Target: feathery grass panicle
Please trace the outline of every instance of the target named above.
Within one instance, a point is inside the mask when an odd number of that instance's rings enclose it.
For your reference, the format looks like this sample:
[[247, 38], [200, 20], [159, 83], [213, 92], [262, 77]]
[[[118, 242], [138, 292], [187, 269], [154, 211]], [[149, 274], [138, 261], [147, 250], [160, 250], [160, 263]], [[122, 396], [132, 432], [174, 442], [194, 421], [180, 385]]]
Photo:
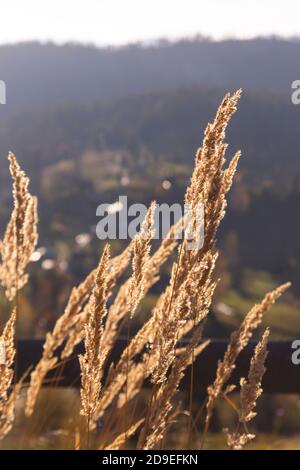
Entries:
[[[128, 302], [129, 293], [132, 285], [131, 279], [128, 279], [120, 288], [113, 303], [110, 307], [108, 313], [103, 334], [103, 340], [110, 350], [112, 348], [117, 336], [119, 324], [130, 312], [130, 306]], [[143, 295], [146, 295], [147, 291], [156, 283], [159, 277], [158, 273], [160, 268], [168, 259], [177, 243], [174, 237], [175, 228], [172, 227], [167, 237], [163, 239], [160, 245], [154, 254], [150, 257], [145, 274], [143, 291]], [[69, 332], [67, 342], [61, 355], [62, 359], [69, 357], [72, 353], [76, 345], [82, 340], [85, 321], [87, 313], [84, 310], [77, 318], [73, 328]], [[116, 261], [116, 266], [124, 265], [124, 253], [130, 249], [130, 254], [135, 240], [132, 241], [127, 249], [118, 257], [118, 264]], [[128, 261], [125, 262], [127, 267]]]
[[[221, 170], [224, 160], [225, 146], [220, 144], [224, 136], [224, 130], [231, 115], [236, 107], [232, 106], [231, 112], [225, 113], [218, 112], [213, 126], [208, 126], [203, 146], [197, 153], [196, 160], [196, 167], [191, 182], [186, 194], [186, 202], [194, 207], [201, 202], [206, 206], [205, 221], [205, 237], [203, 249], [192, 253], [188, 250], [186, 241], [182, 245], [177, 264], [173, 266], [171, 281], [165, 296], [166, 304], [155, 313], [162, 312], [156, 337], [154, 341], [154, 348], [160, 349], [160, 355], [157, 367], [152, 376], [155, 385], [161, 383], [161, 391], [166, 380], [168, 384], [167, 372], [174, 359], [174, 351], [178, 337], [178, 331], [185, 328], [185, 325], [193, 318], [195, 326], [203, 320], [207, 315], [215, 285], [211, 278], [215, 263], [215, 257], [210, 250], [214, 244], [214, 237], [216, 229], [223, 215], [225, 204], [225, 194], [220, 192], [229, 190], [228, 177], [229, 169], [226, 174], [226, 185], [223, 180]], [[213, 127], [218, 127], [222, 128], [221, 137], [216, 144], [213, 140], [208, 138]], [[213, 172], [205, 171], [205, 166], [209, 162], [211, 154], [220, 156], [209, 166], [214, 166]], [[145, 442], [146, 427], [148, 423], [146, 422], [140, 444]], [[153, 434], [151, 446], [155, 443], [160, 433], [158, 430], [158, 435]], [[213, 214], [215, 223], [213, 228], [208, 227]], [[225, 107], [232, 104], [229, 97], [227, 102], [222, 102]], [[232, 166], [229, 173], [233, 176], [234, 166]], [[160, 426], [164, 425], [164, 419], [160, 418]], [[146, 446], [150, 445], [150, 436], [146, 441]], [[234, 105], [238, 98], [237, 94], [233, 99]], [[153, 402], [157, 403], [157, 394]], [[219, 180], [216, 180], [216, 175], [219, 175]], [[216, 197], [214, 191], [218, 188]], [[154, 412], [150, 410], [150, 416]], [[149, 407], [153, 407], [152, 402]]]
[[212, 279], [216, 258], [216, 254], [213, 253], [216, 231], [224, 214], [226, 203], [226, 193], [229, 189], [236, 167], [238, 156], [233, 157], [234, 164], [230, 164], [226, 170], [223, 169], [226, 146], [223, 142], [225, 135], [225, 130], [232, 115], [235, 111], [237, 102], [240, 96], [240, 90], [231, 96], [227, 94], [219, 108], [213, 123], [207, 126], [202, 147], [196, 152], [195, 166], [190, 185], [186, 190], [185, 201], [192, 209], [192, 226], [193, 232], [199, 228], [196, 222], [197, 212], [197, 205], [204, 204], [204, 240], [201, 248], [191, 250], [186, 238], [182, 243], [179, 252], [178, 261], [173, 266], [171, 279], [164, 298], [165, 303], [156, 312], [158, 323], [153, 347], [159, 348], [161, 352], [157, 369], [153, 375], [154, 383], [163, 382], [166, 378], [167, 371], [173, 359], [174, 351], [178, 336], [177, 331], [183, 328], [188, 321], [193, 320], [195, 326], [205, 318], [210, 306], [215, 285]]
[[242, 423], [246, 423], [253, 419], [257, 414], [253, 411], [256, 405], [257, 400], [263, 391], [261, 385], [262, 378], [266, 370], [265, 366], [265, 362], [267, 355], [267, 344], [270, 332], [268, 328], [267, 328], [255, 349], [253, 357], [251, 359], [250, 367], [248, 375], [248, 382], [245, 378], [241, 378], [240, 384], [241, 388], [240, 394], [241, 406], [240, 420]]
[[15, 339], [15, 333], [16, 311], [14, 308], [12, 313], [4, 328], [0, 341], [2, 350], [0, 369], [0, 440], [9, 432], [13, 425], [15, 404], [19, 391], [19, 387], [16, 387], [9, 395], [9, 390], [12, 384], [13, 376], [14, 376], [13, 365], [16, 352], [14, 343]]
[[[160, 351], [156, 348], [148, 347], [138, 362], [131, 361], [128, 377], [128, 387], [126, 396], [124, 390], [119, 394], [116, 407], [121, 408], [124, 406], [126, 398], [129, 401], [135, 397], [141, 390], [143, 384], [148, 377], [151, 376], [156, 368], [160, 357]], [[109, 398], [104, 392], [99, 404], [99, 408], [102, 410], [101, 417], [108, 405], [121, 389], [124, 384], [126, 377], [126, 373], [124, 363], [123, 368], [119, 368], [122, 361], [119, 361], [115, 369], [119, 369], [118, 374], [113, 378], [117, 377], [118, 381], [110, 381], [109, 384], [116, 387], [109, 387], [111, 395]], [[136, 336], [143, 330], [143, 335], [140, 336], [140, 340], [144, 334], [146, 339], [150, 333], [151, 335], [151, 324], [154, 319], [151, 316], [151, 322], [145, 323]], [[188, 333], [193, 329], [194, 323], [190, 322], [185, 329], [180, 331], [178, 335], [178, 342]], [[201, 342], [196, 348], [195, 346], [194, 357], [196, 357], [200, 354], [204, 346]], [[186, 347], [180, 347], [176, 349], [175, 357], [178, 357], [186, 352]], [[141, 346], [142, 340], [141, 342], [135, 337], [133, 340], [137, 345]], [[190, 356], [190, 361], [189, 366], [192, 360], [192, 356]], [[131, 352], [135, 349], [134, 348], [131, 348]], [[139, 351], [143, 348], [139, 347]], [[126, 354], [122, 354], [126, 357]]]
[[127, 395], [129, 396], [134, 394], [130, 390], [139, 390], [143, 382], [154, 369], [157, 365], [158, 357], [158, 349], [151, 349], [151, 351], [145, 353], [139, 363], [135, 364], [133, 360], [143, 349], [150, 339], [156, 327], [155, 322], [155, 316], [152, 314], [150, 318], [138, 331], [124, 350], [111, 375], [110, 379], [104, 388], [97, 409], [97, 418], [100, 418], [121, 390], [127, 380], [128, 386]]
[[150, 259], [150, 244], [154, 234], [153, 228], [154, 214], [156, 206], [156, 202], [152, 202], [148, 210], [144, 221], [142, 225], [140, 233], [137, 234], [134, 240], [133, 255], [132, 267], [133, 273], [131, 279], [129, 290], [129, 305], [131, 317], [132, 318], [136, 310], [138, 305], [144, 294], [145, 288], [146, 275]]
[[222, 169], [225, 162], [225, 153], [227, 146], [223, 141], [225, 137], [225, 131], [230, 120], [237, 108], [237, 103], [241, 95], [241, 90], [239, 90], [232, 95], [227, 94], [224, 98], [217, 111], [214, 121], [207, 126], [202, 147], [197, 150], [195, 160], [195, 167], [192, 176], [190, 186], [186, 189], [185, 202], [193, 208], [200, 203], [204, 204], [205, 218], [205, 232], [204, 249], [207, 250], [213, 247], [215, 234], [220, 222], [224, 215], [226, 204], [225, 196], [230, 188], [233, 176], [241, 153], [237, 152], [226, 170]]
[[[128, 368], [128, 361], [130, 362], [135, 355], [139, 354], [152, 335], [154, 318], [152, 316], [140, 329], [122, 353], [120, 358], [102, 392], [96, 414], [97, 418], [100, 418], [122, 388], [126, 380], [127, 375], [132, 373]], [[111, 350], [116, 339], [118, 331], [118, 326], [121, 321], [131, 313], [128, 298], [132, 285], [132, 279], [133, 275], [120, 288], [114, 302], [109, 309], [103, 335], [103, 343]], [[176, 228], [173, 226], [165, 239], [163, 239], [160, 245], [154, 254], [150, 257], [145, 271], [143, 295], [146, 295], [147, 291], [157, 282], [159, 270], [169, 257], [177, 243], [174, 236]], [[137, 375], [132, 378], [138, 380], [142, 374]], [[134, 368], [134, 364], [130, 364], [130, 368]], [[148, 375], [144, 373], [144, 378]], [[130, 383], [127, 387], [131, 388]]]
[[17, 383], [13, 385], [12, 389], [6, 401], [2, 404], [1, 408], [0, 419], [0, 440], [4, 438], [11, 430], [14, 424], [15, 418], [16, 403], [20, 396], [21, 389], [23, 384], [22, 380]]
[[15, 346], [14, 344], [15, 330], [16, 312], [14, 308], [12, 313], [4, 328], [2, 335], [0, 339], [3, 350], [2, 355], [0, 367], [1, 372], [0, 379], [0, 398], [7, 398], [7, 392], [12, 382], [13, 376], [13, 371], [12, 366], [14, 361], [15, 353]]
[[[119, 324], [130, 312], [130, 305], [128, 309], [128, 298], [132, 285], [131, 277], [121, 286], [114, 302], [109, 310], [107, 320], [105, 327], [104, 336], [106, 344], [113, 344], [116, 338], [117, 330]], [[163, 239], [160, 245], [153, 255], [149, 259], [145, 273], [143, 291], [143, 295], [145, 296], [149, 290], [159, 279], [159, 270], [169, 257], [177, 244], [174, 238], [174, 227], [172, 227], [167, 237]], [[150, 325], [146, 326], [147, 322], [138, 333], [137, 337], [133, 339], [129, 347], [133, 353], [129, 353], [130, 358], [131, 356], [139, 352], [146, 342], [149, 337], [146, 336], [145, 330], [147, 330], [147, 334], [149, 335], [151, 331]]]
[[[144, 353], [140, 361], [131, 363], [128, 378], [128, 389], [126, 395], [124, 390], [119, 394], [117, 402], [117, 408], [119, 409], [123, 407], [126, 400], [130, 401], [140, 393], [142, 386], [145, 381], [152, 373], [156, 366], [159, 355], [158, 351], [152, 350], [151, 354], [147, 353]], [[210, 342], [206, 343], [200, 343], [195, 349], [194, 353], [194, 357], [197, 357], [207, 345]], [[186, 352], [186, 347], [179, 347], [176, 351], [175, 357], [178, 357]], [[192, 357], [190, 354], [188, 365], [190, 365], [192, 361]]]
[[150, 325], [147, 321], [142, 327], [128, 345], [123, 351], [120, 358], [111, 374], [110, 379], [103, 389], [97, 408], [96, 415], [97, 419], [103, 416], [108, 407], [112, 404], [114, 399], [122, 389], [122, 388], [127, 380], [128, 386], [128, 391], [136, 386], [136, 383], [141, 381], [139, 379], [145, 378], [146, 374], [144, 372], [144, 365], [140, 366], [138, 371], [132, 360], [134, 356], [142, 350], [148, 339], [148, 333], [150, 330]]
[[[152, 375], [152, 381], [154, 384], [163, 383], [167, 378], [167, 373], [175, 357], [176, 345], [180, 335], [179, 331], [183, 331], [186, 325], [190, 320], [194, 321], [192, 327], [195, 327], [205, 319], [208, 313], [215, 286], [211, 279], [211, 274], [215, 264], [216, 255], [212, 257], [209, 253], [205, 259], [209, 258], [209, 272], [205, 271], [206, 261], [194, 265], [187, 274], [186, 278], [177, 291], [172, 300], [172, 282], [168, 290], [164, 301], [155, 311], [155, 322], [157, 326], [157, 333], [153, 341], [153, 348], [160, 350], [160, 357], [156, 368]], [[176, 276], [177, 266], [173, 267], [173, 276]], [[197, 316], [193, 316], [191, 313], [197, 310]], [[202, 282], [202, 275], [206, 273], [205, 277]]]
[[264, 314], [286, 290], [290, 287], [290, 283], [285, 283], [266, 295], [261, 303], [253, 307], [247, 314], [238, 330], [231, 334], [230, 342], [225, 352], [223, 360], [218, 363], [215, 381], [208, 389], [208, 399], [206, 407], [207, 412], [206, 419], [206, 429], [207, 431], [210, 421], [216, 400], [220, 395], [222, 389], [229, 379], [235, 367], [236, 360], [241, 351], [245, 348], [252, 336], [253, 332], [261, 323]]
[[3, 238], [0, 244], [1, 265], [0, 266], [0, 283], [4, 287], [7, 298], [12, 302], [18, 290], [22, 288], [28, 281], [28, 276], [26, 273], [26, 268], [28, 264], [36, 246], [38, 238], [37, 227], [38, 220], [37, 211], [37, 199], [28, 192], [29, 179], [19, 165], [14, 154], [9, 153], [8, 157], [10, 162], [10, 171], [13, 181], [13, 191], [14, 207]]
[[[226, 436], [227, 444], [231, 450], [242, 450], [247, 443], [255, 438], [255, 435], [248, 432], [247, 423], [253, 419], [258, 414], [253, 411], [256, 406], [257, 400], [262, 393], [261, 382], [264, 374], [266, 370], [265, 366], [265, 362], [267, 355], [267, 344], [270, 332], [268, 327], [263, 334], [261, 339], [256, 346], [255, 350], [250, 362], [250, 366], [248, 374], [248, 382], [245, 378], [241, 378], [240, 383], [241, 388], [240, 393], [240, 400], [241, 406], [239, 412], [239, 426], [235, 432], [231, 432], [227, 429], [223, 430]], [[244, 428], [244, 432], [240, 432], [241, 424]]]
[[[104, 448], [104, 450], [108, 451], [113, 450], [118, 450], [122, 448], [122, 447], [126, 442], [128, 438], [134, 435], [137, 430], [141, 425], [145, 419], [141, 419], [137, 421], [137, 422], [130, 426], [130, 428], [116, 437], [113, 442]], [[101, 450], [102, 448], [98, 449]]]
[[96, 271], [95, 269], [79, 286], [73, 288], [63, 314], [57, 320], [52, 331], [47, 333], [43, 348], [43, 353], [41, 359], [35, 367], [31, 374], [30, 383], [27, 392], [25, 411], [26, 416], [31, 416], [34, 410], [37, 398], [47, 373], [56, 365], [58, 359], [54, 355], [57, 348], [61, 345], [70, 329], [76, 321], [76, 316], [80, 313], [82, 306], [86, 301], [94, 283]]
[[[124, 350], [119, 362], [115, 368], [111, 378], [102, 391], [96, 415], [98, 419], [105, 411], [122, 387], [126, 379], [125, 371], [128, 354], [130, 358], [139, 353], [148, 340], [152, 332], [152, 319], [150, 324], [147, 322], [132, 340], [128, 347], [130, 351]], [[114, 344], [117, 337], [119, 324], [126, 316], [130, 314], [130, 307], [128, 303], [129, 292], [131, 288], [131, 277], [121, 286], [113, 303], [109, 309], [102, 337], [102, 342], [110, 352]], [[165, 263], [173, 251], [177, 243], [174, 235], [175, 227], [172, 227], [166, 238], [162, 240], [161, 244], [155, 252], [150, 258], [145, 271], [144, 286], [144, 295], [158, 279], [159, 268]], [[61, 357], [66, 358], [70, 356], [75, 347], [83, 338], [84, 325], [86, 321], [87, 311], [87, 306], [84, 311], [77, 316], [76, 322], [71, 330], [65, 347], [62, 353]], [[122, 253], [119, 258], [122, 262]]]
[[101, 386], [102, 369], [107, 353], [105, 346], [101, 347], [101, 339], [103, 332], [103, 321], [107, 313], [106, 304], [108, 292], [107, 285], [107, 276], [109, 261], [109, 246], [106, 244], [101, 258], [95, 281], [95, 285], [89, 303], [89, 310], [87, 322], [85, 328], [85, 336], [84, 340], [85, 348], [85, 354], [79, 356], [81, 371], [81, 415], [88, 417], [88, 422], [93, 420], [96, 407], [98, 403]]
[[[68, 335], [72, 335], [73, 342], [70, 345], [70, 337], [61, 355], [62, 359], [67, 358], [72, 352], [76, 344], [80, 342], [83, 336], [85, 323], [87, 319], [88, 309], [87, 301], [94, 285], [97, 274], [97, 269], [94, 269], [79, 286], [72, 289], [68, 302], [63, 313], [57, 320], [51, 333], [47, 333], [45, 342], [43, 346], [43, 353], [42, 357], [31, 374], [30, 384], [27, 393], [25, 412], [26, 416], [31, 416], [34, 410], [37, 398], [47, 373], [57, 364], [58, 358], [54, 355], [56, 350], [63, 342]], [[125, 269], [129, 262], [132, 247], [130, 244], [121, 254], [110, 261], [107, 277], [107, 284], [108, 294], [110, 294], [118, 278]], [[79, 337], [77, 341], [77, 333]]]
[[[238, 159], [239, 153], [234, 157], [228, 168], [223, 171], [224, 157], [226, 146], [221, 144], [228, 121], [235, 110], [240, 93], [237, 93], [230, 98], [229, 94], [223, 101], [213, 124], [208, 126], [204, 141], [203, 148], [198, 151], [196, 157], [196, 167], [186, 197], [186, 202], [196, 207], [197, 203], [202, 203], [208, 208], [205, 213], [206, 223], [204, 248], [191, 253], [185, 239], [182, 244], [178, 261], [173, 267], [170, 284], [162, 294], [152, 312], [151, 317], [124, 351], [112, 374], [112, 379], [104, 390], [100, 400], [97, 415], [102, 416], [106, 408], [123, 386], [127, 376], [128, 366], [127, 360], [131, 361], [134, 355], [139, 353], [147, 342], [150, 346], [150, 351], [143, 356], [144, 365], [151, 362], [151, 367], [135, 366], [132, 361], [129, 366], [138, 371], [135, 382], [134, 375], [129, 372], [131, 384], [130, 388], [136, 392], [141, 387], [143, 374], [146, 378], [150, 369], [155, 383], [163, 383], [166, 379], [168, 370], [174, 359], [174, 353], [179, 336], [179, 332], [184, 332], [186, 325], [190, 329], [202, 321], [207, 315], [215, 285], [211, 278], [217, 256], [213, 252], [215, 231], [224, 213], [225, 203], [225, 194], [229, 190]], [[218, 142], [214, 144], [213, 141], [216, 135]], [[123, 297], [125, 301], [126, 290]]]
[[230, 432], [228, 428], [226, 428], [222, 431], [225, 433], [226, 437], [227, 446], [228, 446], [230, 450], [242, 450], [247, 443], [248, 443], [255, 438], [255, 435], [250, 433], [242, 433]]
[[[84, 325], [86, 324], [88, 312], [87, 305], [83, 306], [83, 302], [81, 302], [80, 307], [72, 316], [74, 320], [66, 330], [63, 338], [67, 338], [66, 344], [61, 354], [61, 359], [66, 359], [71, 355], [76, 345], [82, 341], [84, 334]], [[115, 286], [118, 279], [123, 273], [129, 263], [133, 246], [132, 241], [121, 254], [111, 259], [108, 271], [107, 287], [108, 291], [108, 297], [111, 295], [112, 291]], [[93, 283], [96, 275], [97, 269], [94, 269], [83, 284], [84, 287], [90, 277]], [[91, 289], [88, 289], [89, 294]]]
[[206, 128], [202, 147], [197, 150], [195, 158], [195, 167], [191, 179], [191, 183], [186, 192], [185, 199], [186, 203], [194, 204], [200, 201], [205, 193], [208, 195], [210, 188], [206, 183], [207, 180], [213, 180], [216, 167], [220, 169], [224, 162], [224, 154], [226, 146], [223, 142], [227, 126], [232, 116], [235, 112], [237, 108], [237, 103], [241, 96], [241, 90], [237, 90], [232, 96], [228, 93], [223, 99], [218, 109], [213, 123], [209, 123]]

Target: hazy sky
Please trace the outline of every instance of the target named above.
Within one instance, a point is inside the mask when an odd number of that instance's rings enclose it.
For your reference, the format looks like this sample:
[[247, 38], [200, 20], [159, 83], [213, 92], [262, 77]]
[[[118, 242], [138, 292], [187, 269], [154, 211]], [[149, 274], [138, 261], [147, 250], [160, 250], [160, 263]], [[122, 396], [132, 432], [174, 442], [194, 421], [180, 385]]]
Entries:
[[216, 39], [227, 37], [253, 37], [257, 35], [280, 35], [285, 36], [300, 35], [300, 0], [83, 0], [9, 0], [1, 2], [1, 16], [0, 43], [37, 39], [44, 41], [51, 40], [62, 42], [72, 40], [82, 42], [91, 42], [99, 45], [106, 44], [122, 44], [139, 40], [146, 41], [163, 37], [174, 38], [199, 34], [208, 35]]

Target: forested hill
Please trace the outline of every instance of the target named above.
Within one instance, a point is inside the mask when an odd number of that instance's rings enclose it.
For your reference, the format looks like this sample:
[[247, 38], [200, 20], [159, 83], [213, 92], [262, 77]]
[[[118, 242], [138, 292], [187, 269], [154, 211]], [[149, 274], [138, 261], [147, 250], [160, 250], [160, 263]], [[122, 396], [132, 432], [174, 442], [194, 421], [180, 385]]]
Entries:
[[[121, 194], [127, 194], [131, 201], [148, 203], [152, 200], [171, 203], [183, 200], [184, 190], [191, 174], [195, 150], [201, 143], [205, 126], [213, 117], [225, 90], [218, 88], [195, 86], [171, 91], [146, 93], [104, 102], [81, 105], [60, 105], [52, 109], [24, 112], [8, 119], [0, 128], [1, 179], [0, 184], [0, 219], [6, 220], [10, 211], [11, 197], [6, 154], [9, 148], [15, 151], [26, 172], [30, 174], [32, 191], [39, 196], [40, 231], [42, 243], [50, 245], [73, 240], [76, 234], [90, 230], [94, 236], [95, 212], [99, 202], [115, 202]], [[300, 201], [300, 162], [299, 158], [300, 140], [299, 124], [300, 106], [295, 106], [282, 95], [271, 92], [248, 92], [243, 95], [237, 112], [229, 126], [226, 139], [229, 143], [228, 157], [241, 147], [242, 155], [236, 180], [230, 195], [229, 210], [222, 226], [221, 243], [229, 236], [239, 243], [238, 258], [229, 251], [228, 258], [235, 260], [237, 266], [266, 270], [279, 276], [280, 280], [291, 279], [297, 287], [300, 282], [300, 251], [299, 240], [300, 222], [296, 216]], [[171, 187], [167, 192], [163, 187], [163, 180], [171, 181]]]
[[296, 40], [258, 39], [244, 41], [232, 40], [216, 42], [200, 39], [171, 43], [162, 41], [153, 46], [131, 45], [118, 48], [99, 48], [74, 44], [59, 46], [52, 44], [29, 43], [0, 46], [0, 79], [7, 83], [7, 105], [0, 109], [0, 116], [12, 110], [35, 106], [46, 106], [71, 102], [84, 103], [124, 96], [134, 93], [171, 89], [181, 86], [188, 86], [200, 84], [230, 88], [242, 87], [246, 90], [274, 90], [289, 95], [291, 82], [300, 78], [299, 62], [300, 52], [300, 42]]
[[[34, 181], [39, 185], [46, 168], [62, 161], [69, 160], [78, 165], [86, 151], [93, 151], [98, 154], [97, 165], [103, 165], [101, 154], [107, 150], [126, 153], [128, 157], [121, 165], [131, 165], [130, 171], [139, 174], [154, 161], [192, 166], [195, 150], [201, 142], [206, 123], [211, 120], [224, 93], [224, 89], [208, 87], [197, 86], [165, 92], [153, 92], [117, 99], [104, 103], [61, 105], [51, 109], [20, 113], [6, 120], [0, 127], [0, 152], [3, 158], [9, 149], [15, 151]], [[230, 145], [230, 153], [241, 148], [244, 154], [239, 167], [243, 172], [245, 180], [254, 187], [264, 184], [271, 184], [285, 193], [300, 175], [299, 151], [300, 147], [300, 106], [296, 106], [283, 96], [272, 92], [247, 92], [243, 93], [238, 110], [230, 125], [227, 138]], [[0, 176], [2, 181], [1, 186], [8, 182], [4, 164]], [[78, 167], [77, 176], [81, 173]]]

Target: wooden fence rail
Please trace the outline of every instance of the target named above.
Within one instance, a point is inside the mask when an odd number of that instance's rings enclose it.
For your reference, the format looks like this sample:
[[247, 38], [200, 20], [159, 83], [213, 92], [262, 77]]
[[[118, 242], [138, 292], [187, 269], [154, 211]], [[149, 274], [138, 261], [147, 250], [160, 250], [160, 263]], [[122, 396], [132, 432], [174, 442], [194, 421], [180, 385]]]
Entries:
[[[267, 370], [263, 380], [263, 388], [265, 393], [300, 393], [300, 365], [293, 365], [291, 358], [293, 351], [291, 341], [271, 341], [268, 345], [269, 354], [266, 363]], [[208, 385], [210, 385], [214, 379], [217, 363], [223, 356], [228, 342], [224, 340], [212, 340], [210, 344], [196, 360], [194, 367], [194, 392], [203, 395]], [[46, 385], [51, 386], [78, 387], [80, 383], [80, 372], [77, 354], [82, 352], [82, 345], [79, 345], [71, 358], [62, 363], [47, 375]], [[30, 366], [34, 366], [40, 358], [42, 353], [43, 339], [20, 339], [18, 342], [16, 369], [19, 378]], [[240, 355], [238, 359], [231, 383], [238, 383], [241, 376], [246, 376], [249, 366], [249, 362], [255, 346], [256, 342], [251, 342], [245, 350]], [[113, 361], [117, 359], [125, 344], [125, 340], [119, 340], [111, 358]], [[185, 388], [189, 387], [189, 370], [184, 378], [181, 387]]]

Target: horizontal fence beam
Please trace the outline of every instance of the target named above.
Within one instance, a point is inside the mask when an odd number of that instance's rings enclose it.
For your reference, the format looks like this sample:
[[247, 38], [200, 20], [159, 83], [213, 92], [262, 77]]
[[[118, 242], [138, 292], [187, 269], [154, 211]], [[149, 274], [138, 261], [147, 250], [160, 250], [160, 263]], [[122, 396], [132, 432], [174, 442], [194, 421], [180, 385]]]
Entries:
[[[293, 351], [291, 347], [291, 341], [271, 341], [268, 345], [269, 352], [266, 363], [266, 371], [263, 381], [263, 388], [265, 393], [281, 393], [283, 394], [290, 393], [300, 394], [300, 365], [294, 365], [291, 360]], [[228, 342], [224, 340], [212, 340], [206, 349], [197, 358], [194, 364], [194, 392], [204, 396], [207, 386], [213, 382], [215, 375], [218, 360], [222, 359], [227, 346]], [[77, 355], [83, 352], [83, 346], [79, 344], [76, 348], [72, 357], [61, 363], [53, 370], [49, 373], [45, 382], [45, 386], [75, 387], [79, 387], [80, 383], [80, 370]], [[20, 339], [18, 342], [16, 366], [17, 376], [21, 377], [30, 367], [35, 365], [41, 357], [42, 353], [44, 340], [40, 339]], [[240, 377], [246, 377], [249, 368], [249, 364], [256, 342], [251, 342], [240, 355], [237, 361], [236, 366], [230, 382], [238, 385]], [[120, 353], [126, 344], [125, 340], [119, 339], [110, 359], [114, 362], [118, 359]], [[189, 369], [181, 384], [182, 389], [189, 388], [190, 384], [189, 373]]]

